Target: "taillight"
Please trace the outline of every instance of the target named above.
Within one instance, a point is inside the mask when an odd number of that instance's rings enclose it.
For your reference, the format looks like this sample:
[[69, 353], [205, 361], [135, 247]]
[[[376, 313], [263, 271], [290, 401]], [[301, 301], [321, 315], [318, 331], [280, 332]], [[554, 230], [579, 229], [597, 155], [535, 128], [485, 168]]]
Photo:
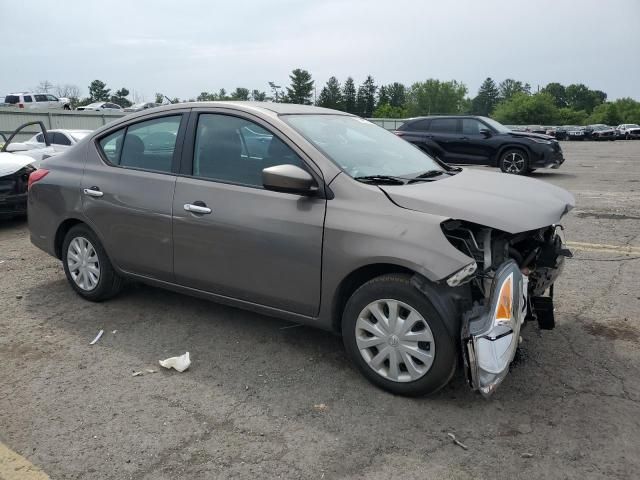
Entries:
[[18, 106], [18, 108], [24, 108], [24, 104], [23, 103], [19, 103]]
[[28, 189], [30, 189], [32, 185], [32, 184], [40, 180], [46, 176], [49, 172], [49, 170], [45, 169], [37, 169], [29, 175], [28, 184]]

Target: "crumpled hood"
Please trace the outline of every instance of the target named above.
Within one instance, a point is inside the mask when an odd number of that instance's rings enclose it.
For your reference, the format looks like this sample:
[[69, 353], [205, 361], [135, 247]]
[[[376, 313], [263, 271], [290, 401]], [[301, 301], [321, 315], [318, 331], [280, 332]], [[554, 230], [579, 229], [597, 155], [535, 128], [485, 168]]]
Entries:
[[565, 190], [545, 182], [529, 178], [501, 173], [489, 172], [472, 169], [463, 169], [460, 173], [440, 180], [397, 186], [380, 185], [380, 188], [399, 206], [412, 210], [467, 221], [501, 230], [510, 233], [517, 233], [544, 227], [559, 222], [562, 216], [574, 207], [575, 201], [572, 195]]
[[24, 155], [10, 153], [4, 152], [0, 152], [0, 177], [11, 174], [16, 172], [27, 165], [34, 163], [34, 158]]

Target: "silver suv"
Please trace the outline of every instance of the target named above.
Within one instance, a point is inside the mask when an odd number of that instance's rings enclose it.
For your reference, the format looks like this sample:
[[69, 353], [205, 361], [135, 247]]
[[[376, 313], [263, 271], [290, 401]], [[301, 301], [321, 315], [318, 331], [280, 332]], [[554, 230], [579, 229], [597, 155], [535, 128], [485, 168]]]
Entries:
[[45, 161], [29, 178], [29, 223], [32, 243], [61, 260], [71, 287], [86, 300], [100, 301], [116, 295], [127, 278], [341, 333], [350, 358], [364, 375], [376, 385], [400, 395], [430, 394], [447, 384], [459, 365], [465, 368], [471, 387], [488, 396], [505, 377], [517, 347], [523, 322], [534, 319], [544, 328], [553, 327], [552, 286], [569, 252], [563, 246], [556, 223], [574, 206], [573, 196], [560, 188], [532, 179], [446, 166], [389, 132], [356, 116], [317, 107], [274, 103], [216, 102], [172, 105], [128, 116], [92, 133], [66, 152]]

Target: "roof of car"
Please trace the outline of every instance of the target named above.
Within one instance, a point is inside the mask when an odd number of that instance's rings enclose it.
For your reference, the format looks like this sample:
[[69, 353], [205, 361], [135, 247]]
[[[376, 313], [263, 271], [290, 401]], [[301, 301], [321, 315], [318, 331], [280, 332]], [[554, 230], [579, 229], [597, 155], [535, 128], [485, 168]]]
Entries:
[[414, 117], [406, 119], [407, 122], [411, 121], [420, 120], [430, 119], [447, 118], [485, 118], [485, 117], [477, 115], [467, 115], [462, 114], [458, 115], [436, 115], [424, 116]]
[[265, 102], [243, 101], [216, 101], [212, 102], [187, 102], [168, 105], [163, 105], [156, 108], [170, 109], [177, 108], [218, 107], [222, 107], [226, 106], [250, 110], [257, 109], [270, 112], [277, 114], [332, 114], [351, 115], [345, 112], [310, 105], [306, 105], [283, 103]]

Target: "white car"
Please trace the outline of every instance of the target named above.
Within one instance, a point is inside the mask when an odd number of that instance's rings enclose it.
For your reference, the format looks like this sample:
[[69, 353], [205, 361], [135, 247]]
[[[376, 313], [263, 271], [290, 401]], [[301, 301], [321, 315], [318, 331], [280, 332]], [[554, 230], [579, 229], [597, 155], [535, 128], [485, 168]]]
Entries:
[[11, 106], [23, 109], [58, 109], [71, 110], [71, 105], [69, 98], [60, 98], [50, 94], [23, 92], [21, 93], [13, 93], [5, 96], [4, 103], [7, 106]]
[[621, 124], [616, 127], [617, 134], [618, 138], [632, 139], [636, 138], [640, 138], [640, 125], [636, 124]]
[[103, 110], [119, 112], [124, 112], [123, 108], [116, 104], [111, 102], [95, 102], [85, 106], [76, 107], [78, 111], [103, 111]]
[[74, 145], [91, 132], [91, 130], [63, 129], [54, 129], [46, 131], [51, 145], [47, 146], [44, 140], [44, 134], [40, 133], [36, 135], [24, 142], [12, 142], [8, 147], [7, 152], [18, 153], [31, 157], [35, 161], [34, 166], [36, 166], [44, 159], [63, 152]]

